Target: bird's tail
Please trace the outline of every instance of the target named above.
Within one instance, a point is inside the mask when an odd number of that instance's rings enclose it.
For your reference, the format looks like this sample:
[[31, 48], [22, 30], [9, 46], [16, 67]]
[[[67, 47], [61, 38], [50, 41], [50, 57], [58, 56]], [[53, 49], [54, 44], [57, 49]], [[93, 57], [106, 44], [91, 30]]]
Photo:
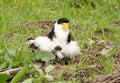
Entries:
[[34, 39], [32, 38], [28, 38], [28, 43], [29, 45], [34, 44]]

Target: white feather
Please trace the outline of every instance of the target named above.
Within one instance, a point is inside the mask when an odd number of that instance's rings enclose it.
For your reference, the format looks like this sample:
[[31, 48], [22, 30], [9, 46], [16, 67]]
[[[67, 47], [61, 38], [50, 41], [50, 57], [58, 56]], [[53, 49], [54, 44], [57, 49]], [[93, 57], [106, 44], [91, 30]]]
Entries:
[[37, 39], [27, 41], [29, 42], [29, 44], [35, 43], [33, 44], [40, 49], [40, 50], [50, 52], [54, 49], [54, 45], [52, 41], [51, 43], [51, 41], [48, 37], [44, 37], [40, 36], [36, 38]]
[[80, 49], [77, 42], [75, 41], [71, 41], [71, 42], [67, 44], [62, 48], [63, 50], [64, 57], [65, 56], [69, 58], [73, 58], [75, 56], [80, 54]]
[[62, 53], [62, 51], [57, 51], [56, 54], [59, 59], [63, 59], [64, 57]]

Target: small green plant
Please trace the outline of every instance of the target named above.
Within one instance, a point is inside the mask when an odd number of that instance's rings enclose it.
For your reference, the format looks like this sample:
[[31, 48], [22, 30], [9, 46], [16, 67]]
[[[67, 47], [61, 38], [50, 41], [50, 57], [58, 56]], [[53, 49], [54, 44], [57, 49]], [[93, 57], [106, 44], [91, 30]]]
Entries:
[[55, 59], [55, 55], [54, 55], [51, 53], [46, 52], [38, 50], [39, 51], [35, 51], [32, 55], [31, 53], [31, 58], [34, 62], [36, 60], [40, 60], [46, 62], [46, 63], [50, 61], [51, 60]]
[[46, 66], [45, 71], [45, 72], [41, 69], [39, 69], [35, 67], [33, 68], [36, 70], [37, 74], [36, 73], [37, 77], [35, 78], [30, 78], [23, 81], [23, 83], [27, 83], [27, 82], [31, 83], [35, 82], [36, 83], [41, 83], [45, 82], [46, 83], [54, 80], [54, 77], [48, 73], [51, 72], [56, 68], [54, 66], [50, 65], [48, 66]]
[[0, 83], [7, 83], [7, 81], [9, 78], [10, 77], [6, 74], [0, 74]]

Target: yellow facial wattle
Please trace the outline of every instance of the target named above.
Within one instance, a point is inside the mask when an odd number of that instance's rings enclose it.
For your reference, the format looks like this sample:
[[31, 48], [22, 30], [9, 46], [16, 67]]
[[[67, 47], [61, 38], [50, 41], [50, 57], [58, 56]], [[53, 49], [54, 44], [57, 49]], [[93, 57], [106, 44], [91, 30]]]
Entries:
[[64, 29], [68, 29], [69, 23], [64, 23], [62, 24], [63, 28]]

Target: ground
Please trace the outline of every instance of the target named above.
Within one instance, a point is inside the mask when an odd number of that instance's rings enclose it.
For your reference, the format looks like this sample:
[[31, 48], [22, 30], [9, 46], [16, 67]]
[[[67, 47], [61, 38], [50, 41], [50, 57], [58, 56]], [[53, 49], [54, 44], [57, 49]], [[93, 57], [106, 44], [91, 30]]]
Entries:
[[[22, 0], [0, 0], [0, 71], [1, 71], [12, 68], [17, 68], [21, 67], [24, 69], [19, 73], [23, 73], [23, 75], [21, 76], [16, 76], [15, 80], [18, 78], [17, 82], [22, 82], [28, 80], [32, 83], [31, 81], [35, 82], [36, 83], [40, 83], [44, 82], [46, 83], [50, 82], [67, 83], [91, 83], [96, 80], [99, 75], [111, 75], [110, 73], [117, 72], [120, 70], [120, 1], [118, 0], [81, 0], [83, 1], [75, 0]], [[67, 65], [63, 64], [65, 62], [59, 63], [52, 64], [49, 62], [45, 63], [41, 70], [44, 74], [41, 77], [40, 71], [36, 69], [34, 72], [27, 75], [25, 73], [30, 70], [31, 70], [31, 67], [27, 68], [29, 70], [25, 70], [25, 68], [29, 66], [27, 65], [32, 65], [33, 61], [31, 58], [34, 54], [29, 51], [28, 46], [26, 43], [28, 38], [32, 37], [36, 37], [45, 33], [46, 33], [49, 28], [53, 27], [53, 24], [55, 20], [62, 17], [69, 18], [70, 22], [70, 30], [75, 40], [79, 42], [79, 45], [81, 49], [81, 54], [78, 59], [80, 59], [78, 61], [74, 60], [71, 60]], [[51, 64], [54, 68], [54, 70], [51, 70], [47, 76], [46, 75], [45, 68], [49, 66]], [[51, 82], [52, 77], [54, 78]], [[15, 83], [15, 81], [11, 82]], [[24, 70], [25, 72], [22, 72]], [[8, 80], [11, 81], [11, 79]]]

